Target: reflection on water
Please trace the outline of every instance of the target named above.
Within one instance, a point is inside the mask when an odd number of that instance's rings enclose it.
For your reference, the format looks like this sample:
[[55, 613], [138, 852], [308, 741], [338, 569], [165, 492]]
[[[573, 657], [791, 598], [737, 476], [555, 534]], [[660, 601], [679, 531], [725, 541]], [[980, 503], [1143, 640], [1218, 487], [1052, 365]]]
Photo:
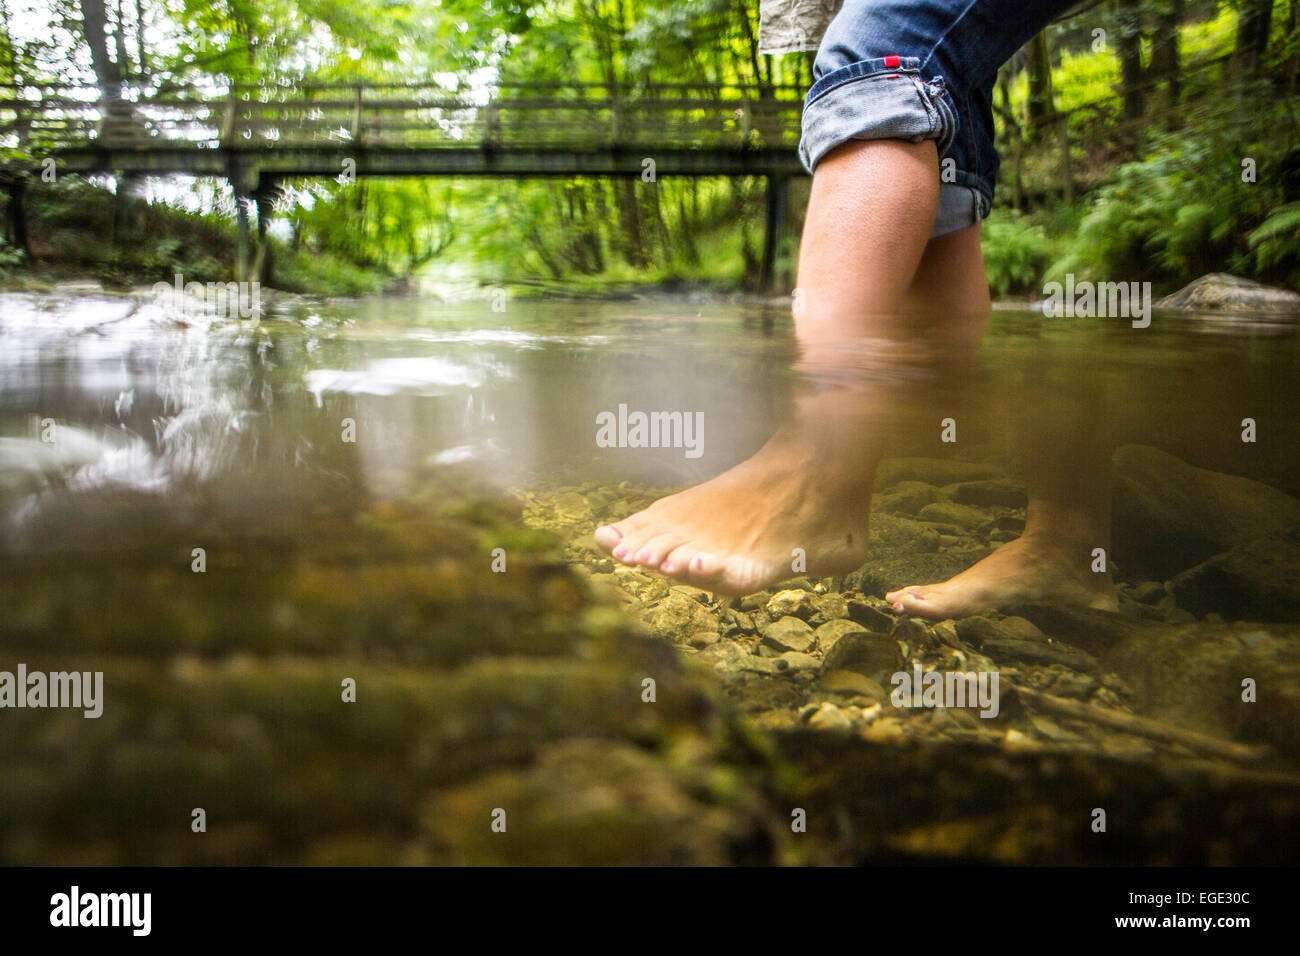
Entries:
[[[164, 793], [179, 786], [168, 760], [232, 794], [232, 813], [252, 829], [213, 853], [213, 860], [385, 859], [421, 844], [412, 860], [481, 859], [483, 850], [445, 829], [420, 830], [404, 767], [453, 765], [467, 716], [451, 710], [421, 716], [443, 729], [426, 739], [399, 717], [389, 730], [406, 742], [381, 797], [331, 777], [332, 757], [277, 738], [281, 693], [219, 663], [251, 654], [270, 668], [281, 653], [397, 670], [375, 680], [440, 680], [444, 663], [479, 653], [564, 654], [581, 605], [546, 570], [561, 553], [604, 603], [712, 666], [730, 699], [772, 733], [843, 732], [874, 743], [1051, 750], [1144, 761], [1182, 757], [1286, 768], [1295, 764], [1300, 694], [1296, 623], [1297, 419], [1300, 361], [1290, 326], [1228, 325], [1158, 313], [1149, 329], [1004, 311], [973, 363], [889, 361], [888, 406], [828, 423], [842, 447], [883, 438], [885, 459], [875, 477], [871, 559], [853, 575], [799, 581], [735, 601], [680, 587], [610, 560], [590, 543], [591, 530], [646, 506], [655, 493], [704, 481], [751, 456], [817, 384], [799, 381], [792, 324], [778, 309], [683, 302], [510, 302], [506, 311], [417, 300], [274, 304], [257, 324], [171, 311], [149, 299], [4, 294], [0, 299], [0, 511], [7, 623], [0, 625], [0, 670], [40, 656], [51, 669], [104, 660], [109, 700], [95, 746], [116, 754], [114, 799], [136, 834], [153, 832], [139, 780]], [[1025, 529], [1025, 481], [1048, 474], [1065, 506], [1089, 496], [1113, 507], [1110, 571], [1118, 584], [1118, 614], [1040, 605], [923, 624], [880, 601], [887, 590], [952, 576]], [[51, 777], [41, 760], [94, 761], [68, 741], [19, 744], [9, 741], [16, 797], [3, 817], [5, 859], [186, 860], [156, 833], [130, 851], [110, 828], [65, 845], [50, 836], [47, 809], [96, 799], [86, 768]], [[888, 676], [913, 664], [941, 670], [993, 668], [1025, 692], [994, 721], [890, 709]], [[335, 852], [336, 814], [305, 795], [329, 792], [340, 806], [374, 799], [391, 830], [367, 848]], [[471, 695], [460, 706], [491, 712], [502, 749], [483, 751], [494, 768], [534, 733]], [[314, 818], [281, 854], [263, 833], [293, 808]], [[916, 852], [988, 858], [981, 847], [915, 831]], [[1059, 704], [1102, 706], [1153, 725], [1108, 726]], [[304, 769], [292, 800], [268, 782], [287, 766]], [[1267, 702], [1238, 706], [1245, 678], [1269, 683]], [[521, 553], [530, 577], [488, 568], [498, 546], [507, 563]], [[194, 693], [215, 726], [196, 729], [182, 702]], [[210, 742], [204, 754], [182, 756], [181, 725]], [[522, 518], [477, 503], [511, 494], [523, 503]], [[684, 453], [681, 426], [699, 419], [698, 456]], [[897, 833], [846, 851], [853, 857], [896, 845]], [[238, 761], [262, 789], [235, 794]], [[209, 563], [199, 584], [191, 567], [197, 547]], [[340, 730], [339, 753], [368, 742]], [[233, 765], [211, 765], [229, 740]], [[598, 441], [603, 415], [619, 438]], [[156, 685], [177, 680], [175, 699]]]

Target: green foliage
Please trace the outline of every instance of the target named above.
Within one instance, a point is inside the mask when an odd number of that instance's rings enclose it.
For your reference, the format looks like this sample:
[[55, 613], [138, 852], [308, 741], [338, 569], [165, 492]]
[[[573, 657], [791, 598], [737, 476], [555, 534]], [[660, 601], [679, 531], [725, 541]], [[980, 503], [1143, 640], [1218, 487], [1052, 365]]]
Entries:
[[1300, 202], [1292, 202], [1275, 208], [1264, 223], [1247, 236], [1251, 248], [1255, 250], [1257, 268], [1262, 272], [1269, 272], [1285, 266], [1300, 266]]
[[[1079, 278], [1145, 280], [1178, 284], [1208, 271], [1227, 271], [1263, 279], [1280, 279], [1279, 268], [1292, 260], [1296, 247], [1295, 216], [1284, 204], [1284, 180], [1278, 171], [1284, 168], [1294, 126], [1283, 105], [1271, 108], [1262, 123], [1259, 106], [1252, 115], [1243, 106], [1213, 115], [1203, 114], [1195, 132], [1159, 137], [1147, 158], [1120, 166], [1111, 181], [1096, 192], [1079, 227], [1049, 271], [1053, 274], [1075, 273]], [[1242, 157], [1252, 158], [1260, 172], [1254, 183], [1243, 177]]]
[[[132, 200], [126, 214], [125, 234], [118, 232], [117, 198], [110, 191], [73, 177], [63, 177], [57, 184], [34, 186], [26, 194], [34, 250], [38, 258], [64, 269], [85, 271], [106, 285], [122, 287], [171, 280], [178, 272], [188, 281], [231, 281], [235, 251], [234, 223], [216, 214], [205, 215]], [[293, 250], [272, 239], [279, 288], [328, 296], [358, 296], [382, 290], [392, 279], [389, 273], [322, 250]], [[0, 267], [16, 264], [18, 253], [0, 241]]]
[[981, 241], [991, 293], [996, 297], [1034, 291], [1039, 288], [1051, 258], [1051, 247], [1045, 228], [1011, 212], [1000, 210], [983, 223]]
[[12, 246], [2, 237], [0, 237], [0, 268], [10, 267], [22, 264], [24, 260], [24, 256], [21, 250]]
[[288, 291], [314, 295], [356, 297], [381, 292], [390, 279], [385, 275], [336, 256], [304, 253], [280, 250], [285, 256], [276, 262], [275, 286]]

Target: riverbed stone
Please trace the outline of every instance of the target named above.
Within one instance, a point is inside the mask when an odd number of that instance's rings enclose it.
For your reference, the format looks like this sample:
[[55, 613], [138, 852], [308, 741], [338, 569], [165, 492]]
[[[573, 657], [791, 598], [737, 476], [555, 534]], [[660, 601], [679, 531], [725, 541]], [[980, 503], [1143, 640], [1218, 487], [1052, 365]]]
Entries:
[[897, 613], [880, 597], [870, 595], [859, 598], [852, 598], [847, 601], [846, 605], [850, 619], [864, 626], [867, 630], [882, 633], [888, 633], [897, 617]]
[[906, 480], [898, 482], [890, 487], [889, 491], [875, 496], [872, 501], [872, 511], [904, 515], [914, 515], [927, 505], [937, 500], [940, 496], [938, 491], [934, 486], [921, 481]]
[[785, 616], [762, 628], [762, 643], [780, 652], [789, 651], [805, 652], [813, 645], [814, 631], [805, 621], [793, 616]]
[[1112, 554], [1129, 579], [1164, 579], [1256, 538], [1268, 537], [1300, 525], [1300, 502], [1276, 488], [1249, 479], [1195, 467], [1161, 450], [1139, 445], [1125, 445], [1115, 453], [1112, 470]]
[[1046, 665], [1059, 664], [1080, 673], [1096, 674], [1100, 669], [1100, 664], [1092, 655], [1066, 644], [1014, 638], [994, 638], [985, 641], [980, 648], [983, 653], [999, 664]]
[[770, 617], [774, 620], [789, 616], [793, 616], [805, 621], [812, 617], [816, 610], [815, 595], [808, 591], [800, 589], [787, 589], [778, 592], [769, 600], [765, 608]]
[[841, 732], [851, 730], [853, 725], [848, 716], [836, 705], [829, 702], [823, 702], [818, 707], [809, 717], [807, 721], [808, 726], [817, 730]]
[[1199, 616], [1215, 613], [1241, 619], [1268, 621], [1293, 621], [1300, 617], [1300, 534], [1293, 533], [1256, 539], [1214, 557], [1174, 577], [1169, 583], [1169, 591], [1180, 608]]
[[810, 623], [817, 624], [848, 617], [848, 607], [847, 600], [844, 595], [837, 592], [829, 592], [815, 597], [814, 602], [815, 613], [810, 619]]
[[1043, 642], [1048, 640], [1047, 636], [1035, 625], [1027, 619], [1016, 616], [1003, 616], [997, 622], [1002, 631], [1006, 634], [1018, 639]]
[[819, 687], [824, 691], [866, 698], [874, 702], [886, 701], [888, 695], [880, 683], [863, 674], [847, 669], [822, 670], [818, 683]]
[[920, 520], [932, 523], [952, 526], [967, 531], [975, 530], [988, 526], [991, 517], [981, 509], [951, 501], [939, 501], [926, 506], [917, 514]]
[[1024, 508], [1027, 503], [1027, 492], [1024, 484], [1009, 478], [991, 478], [983, 480], [959, 483], [945, 487], [942, 491], [956, 503], [979, 508]]
[[676, 643], [686, 643], [697, 633], [717, 630], [717, 622], [700, 603], [680, 593], [669, 592], [647, 615], [647, 624], [657, 634]]
[[823, 671], [848, 670], [858, 672], [874, 679], [883, 673], [891, 673], [898, 670], [904, 662], [897, 642], [892, 637], [866, 632], [855, 632], [843, 635], [823, 658]]
[[823, 624], [816, 629], [815, 634], [817, 646], [823, 653], [829, 652], [842, 637], [851, 634], [869, 634], [868, 629], [854, 621], [846, 619], [836, 619]]
[[941, 487], [962, 482], [982, 480], [1001, 476], [1001, 470], [987, 463], [969, 462], [959, 460], [918, 457], [883, 458], [877, 466], [874, 482], [877, 489], [893, 488], [903, 482], [914, 481], [937, 487]]
[[929, 554], [903, 554], [887, 553], [869, 559], [852, 578], [855, 587], [868, 595], [882, 597], [889, 592], [908, 586], [943, 582], [957, 575], [992, 552], [991, 548], [952, 550]]
[[781, 672], [793, 673], [817, 671], [820, 667], [821, 661], [810, 654], [788, 651], [780, 655], [776, 660], [777, 670]]

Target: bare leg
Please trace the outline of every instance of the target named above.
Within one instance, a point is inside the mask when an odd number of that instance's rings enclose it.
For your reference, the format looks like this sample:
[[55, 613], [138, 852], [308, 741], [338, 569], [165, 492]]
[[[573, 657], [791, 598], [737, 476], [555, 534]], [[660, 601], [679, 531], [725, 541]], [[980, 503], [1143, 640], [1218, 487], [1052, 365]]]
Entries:
[[[919, 308], [933, 321], [933, 303], [915, 297], [914, 280], [927, 256], [946, 255], [953, 243], [928, 242], [938, 197], [937, 156], [933, 142], [855, 141], [838, 149], [819, 164], [814, 180], [800, 257], [795, 326], [802, 350], [801, 368], [812, 380], [836, 385], [800, 399], [797, 416], [749, 460], [699, 486], [661, 500], [625, 520], [597, 529], [596, 542], [626, 564], [638, 564], [725, 593], [748, 593], [793, 575], [792, 558], [802, 551], [808, 574], [829, 575], [855, 570], [865, 557], [871, 481], [880, 454], [886, 418], [899, 413], [889, 385], [873, 384], [861, 374], [873, 363], [894, 361], [913, 349]], [[963, 308], [953, 295], [954, 311], [935, 323], [936, 335], [969, 338], [978, 309]]]
[[[1031, 414], [1026, 430], [1029, 497], [1026, 526], [1021, 537], [1000, 547], [994, 553], [943, 584], [906, 587], [885, 596], [897, 609], [933, 619], [957, 618], [996, 608], [1046, 601], [1114, 610], [1118, 607], [1109, 572], [1095, 570], [1094, 548], [1109, 549], [1110, 513], [1110, 463], [1112, 446], [1098, 426], [1100, 398], [1090, 408], [1081, 406], [1067, 410], [1051, 402], [1039, 407], [1045, 410]], [[1094, 422], [1092, 427], [1080, 431], [1079, 422]]]

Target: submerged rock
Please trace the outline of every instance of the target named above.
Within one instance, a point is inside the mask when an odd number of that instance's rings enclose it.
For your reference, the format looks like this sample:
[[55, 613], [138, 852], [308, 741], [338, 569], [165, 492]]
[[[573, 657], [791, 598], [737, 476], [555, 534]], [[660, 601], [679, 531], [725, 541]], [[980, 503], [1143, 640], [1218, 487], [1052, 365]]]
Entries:
[[789, 589], [777, 592], [768, 602], [766, 606], [766, 611], [774, 620], [784, 617], [793, 616], [805, 621], [812, 617], [816, 610], [813, 594], [808, 591], [797, 589]]
[[[1217, 624], [1201, 622], [1177, 626], [1153, 626], [1115, 646], [1104, 658], [1106, 665], [1120, 671], [1139, 695], [1146, 712], [1176, 724], [1221, 737], [1268, 744], [1292, 756], [1300, 756], [1300, 630], [1294, 624], [1261, 626], [1247, 623]], [[1245, 681], [1253, 683], [1249, 694]]]
[[1100, 665], [1092, 655], [1065, 644], [1013, 638], [994, 638], [983, 642], [980, 648], [983, 653], [998, 663], [1047, 665], [1060, 664], [1076, 672], [1091, 674], [1100, 670]]
[[1152, 625], [1146, 622], [1131, 619], [1116, 613], [1097, 609], [1053, 604], [1017, 605], [1006, 609], [1006, 613], [1028, 620], [1043, 633], [1059, 641], [1066, 641], [1095, 655], [1126, 639], [1149, 632]]
[[1239, 545], [1300, 524], [1300, 501], [1270, 486], [1244, 478], [1198, 468], [1160, 450], [1144, 446], [1125, 445], [1115, 453], [1112, 471], [1112, 540], [1114, 559], [1128, 578], [1166, 578]]
[[993, 478], [984, 480], [967, 482], [946, 487], [942, 490], [957, 503], [985, 508], [1024, 508], [1027, 503], [1027, 491], [1023, 483], [1007, 478]]
[[1300, 534], [1293, 530], [1291, 534], [1256, 539], [1210, 559], [1174, 577], [1169, 583], [1169, 590], [1179, 607], [1199, 616], [1214, 613], [1240, 619], [1266, 621], [1294, 621], [1300, 618]]
[[845, 731], [852, 729], [853, 724], [849, 717], [837, 706], [828, 702], [824, 702], [809, 716], [807, 723], [809, 727], [820, 730]]
[[875, 488], [888, 489], [902, 482], [919, 482], [937, 487], [941, 487], [957, 483], [1001, 477], [1001, 470], [989, 464], [947, 459], [913, 457], [884, 458], [878, 464], [875, 476]]
[[940, 583], [958, 574], [992, 553], [993, 548], [959, 549], [940, 552], [912, 554], [873, 550], [872, 555], [858, 572], [848, 577], [853, 586], [870, 596], [881, 597], [893, 590], [912, 585]]
[[814, 644], [814, 633], [811, 627], [805, 622], [793, 616], [785, 616], [762, 629], [762, 643], [779, 651], [806, 651]]
[[648, 613], [646, 620], [653, 631], [676, 643], [688, 643], [701, 632], [717, 632], [717, 622], [699, 602], [679, 593], [671, 592]]
[[832, 669], [822, 671], [818, 683], [820, 688], [824, 691], [863, 697], [873, 702], [880, 702], [886, 700], [888, 695], [880, 683], [858, 672], [844, 669]]
[[924, 507], [917, 516], [921, 521], [953, 525], [967, 531], [980, 529], [990, 524], [990, 516], [978, 508], [954, 502], [936, 502]]
[[853, 632], [842, 636], [823, 657], [823, 671], [828, 672], [838, 670], [852, 671], [878, 680], [882, 674], [889, 674], [898, 670], [904, 663], [897, 641], [888, 636], [866, 632]]
[[[972, 533], [956, 539], [963, 551], [934, 550], [933, 526], [906, 516], [885, 514], [873, 518], [873, 559], [856, 576], [790, 581], [771, 591], [727, 601], [662, 588], [712, 618], [714, 626], [687, 639], [702, 650], [684, 649], [782, 754], [801, 805], [809, 808], [810, 831], [797, 843], [800, 861], [863, 862], [900, 858], [1021, 862], [1256, 862], [1281, 859], [1277, 841], [1287, 841], [1300, 828], [1300, 779], [1285, 770], [1300, 752], [1300, 668], [1291, 631], [1220, 622], [1212, 609], [1199, 624], [1154, 575], [1122, 589], [1122, 613], [1037, 604], [936, 624], [897, 614], [881, 599], [854, 586], [918, 583], [950, 576], [975, 561]], [[929, 672], [1000, 673], [1000, 705], [995, 717], [944, 707], [895, 708], [888, 697], [894, 673]], [[930, 501], [973, 508], [1011, 534], [1024, 522], [1011, 502], [1014, 488], [994, 476], [949, 483]], [[1141, 839], [1079, 844], [1079, 802], [1118, 814]], [[1251, 831], [1245, 841], [1212, 841], [1212, 832], [1245, 819]], [[1263, 759], [1258, 743], [1272, 746], [1275, 774], [1255, 774], [1240, 767]], [[1244, 676], [1257, 682], [1258, 705], [1239, 704]], [[962, 496], [990, 502], [978, 505], [955, 501], [961, 487], [976, 487]], [[628, 580], [622, 586], [644, 596], [648, 585]], [[670, 625], [659, 636], [681, 648]]]
[[865, 635], [870, 633], [867, 628], [855, 621], [844, 619], [837, 619], [828, 622], [817, 628], [815, 632], [815, 637], [818, 648], [824, 653], [828, 652], [843, 638], [848, 635], [859, 634]]
[[894, 514], [915, 515], [923, 508], [939, 499], [939, 493], [934, 486], [920, 481], [906, 480], [893, 485], [888, 492], [873, 497], [872, 506], [873, 511]]

